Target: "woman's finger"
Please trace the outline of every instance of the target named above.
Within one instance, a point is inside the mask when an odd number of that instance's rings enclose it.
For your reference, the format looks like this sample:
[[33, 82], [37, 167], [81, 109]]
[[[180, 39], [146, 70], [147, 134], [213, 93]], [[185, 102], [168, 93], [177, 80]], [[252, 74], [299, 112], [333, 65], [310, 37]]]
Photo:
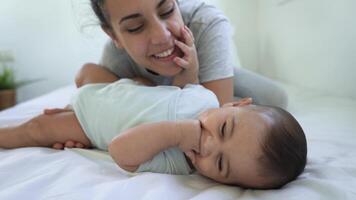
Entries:
[[186, 30], [189, 34], [191, 38], [193, 43], [194, 43], [195, 39], [194, 40], [194, 36], [192, 32], [187, 25], [186, 27], [185, 25]]
[[186, 57], [189, 57], [190, 53], [190, 47], [189, 47], [185, 44], [182, 42], [178, 40], [175, 40], [175, 44], [182, 50]]
[[185, 25], [182, 29], [182, 34], [185, 41], [185, 44], [189, 46], [190, 47], [192, 47], [194, 43], [193, 38], [190, 34], [189, 31], [188, 31], [186, 26]]
[[189, 68], [189, 62], [181, 58], [177, 57], [175, 57], [174, 60], [175, 63], [179, 66], [185, 69]]
[[85, 146], [81, 143], [76, 143], [75, 146], [77, 148], [85, 148]]
[[63, 112], [68, 112], [72, 110], [70, 109], [56, 108], [52, 108], [54, 109], [44, 109], [43, 114], [48, 115], [55, 114]]
[[65, 142], [65, 147], [68, 148], [73, 148], [75, 146], [75, 142], [70, 140]]
[[56, 143], [52, 145], [53, 150], [54, 149], [61, 150], [64, 148], [63, 144], [59, 143]]
[[44, 109], [43, 114], [49, 115], [52, 114], [60, 112], [58, 111], [60, 110], [56, 108], [54, 109]]

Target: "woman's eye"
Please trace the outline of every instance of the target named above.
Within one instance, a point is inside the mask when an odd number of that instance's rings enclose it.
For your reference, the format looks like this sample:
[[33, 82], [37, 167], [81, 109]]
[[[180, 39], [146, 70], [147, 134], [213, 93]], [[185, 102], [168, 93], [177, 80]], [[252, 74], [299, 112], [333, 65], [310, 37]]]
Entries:
[[169, 16], [174, 12], [175, 8], [174, 6], [173, 8], [166, 12], [160, 15], [160, 16], [164, 18]]
[[128, 32], [133, 33], [140, 31], [143, 27], [143, 25], [141, 25], [135, 28], [129, 29], [127, 29]]
[[222, 126], [221, 131], [221, 135], [224, 136], [225, 135], [225, 131], [226, 123], [225, 121], [224, 124]]

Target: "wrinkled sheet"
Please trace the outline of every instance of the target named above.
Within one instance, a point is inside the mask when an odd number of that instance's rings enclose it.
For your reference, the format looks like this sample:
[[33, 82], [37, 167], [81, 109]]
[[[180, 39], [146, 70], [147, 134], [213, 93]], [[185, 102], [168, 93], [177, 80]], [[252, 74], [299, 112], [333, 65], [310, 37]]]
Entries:
[[[356, 100], [338, 97], [321, 95], [316, 91], [311, 91], [286, 85], [290, 100], [289, 110], [294, 114], [303, 127], [307, 136], [308, 144], [308, 163], [305, 171], [297, 180], [290, 183], [278, 190], [245, 190], [237, 187], [221, 185], [196, 174], [188, 176], [181, 176], [149, 173], [129, 174], [118, 168], [107, 154], [93, 150], [68, 149], [64, 150], [55, 150], [47, 148], [25, 148], [10, 150], [0, 149], [0, 199], [8, 200], [29, 199], [119, 199], [205, 199], [237, 199], [242, 200], [265, 199], [287, 199], [292, 200], [309, 199], [313, 200], [320, 199], [327, 200], [356, 199]], [[0, 126], [13, 125], [24, 121], [42, 112], [43, 108], [56, 107], [64, 107], [69, 101], [70, 97], [75, 91], [74, 86], [67, 86], [51, 93], [18, 105], [13, 108], [0, 112]]]

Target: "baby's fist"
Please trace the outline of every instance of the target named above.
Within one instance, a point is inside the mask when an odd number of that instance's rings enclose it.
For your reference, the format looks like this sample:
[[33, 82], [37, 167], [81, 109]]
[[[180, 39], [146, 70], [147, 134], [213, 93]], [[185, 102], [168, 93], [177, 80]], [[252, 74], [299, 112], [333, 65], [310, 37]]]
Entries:
[[178, 147], [184, 152], [188, 152], [193, 150], [199, 154], [200, 144], [201, 128], [199, 120], [183, 120], [178, 122], [179, 129], [180, 134]]

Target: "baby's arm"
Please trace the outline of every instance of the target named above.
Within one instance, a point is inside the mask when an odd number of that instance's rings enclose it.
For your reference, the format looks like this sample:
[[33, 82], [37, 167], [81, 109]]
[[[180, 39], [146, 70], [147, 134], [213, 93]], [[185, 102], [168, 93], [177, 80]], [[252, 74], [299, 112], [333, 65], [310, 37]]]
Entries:
[[113, 140], [109, 146], [109, 153], [120, 167], [128, 171], [135, 172], [139, 166], [139, 165], [153, 158], [157, 154], [169, 148], [177, 146], [183, 151], [188, 151], [195, 148], [198, 143], [196, 139], [192, 139], [189, 135], [200, 135], [198, 134], [191, 134], [200, 131], [200, 125], [198, 120], [185, 120], [176, 122], [168, 121], [140, 125], [133, 128], [129, 129], [115, 138]]

